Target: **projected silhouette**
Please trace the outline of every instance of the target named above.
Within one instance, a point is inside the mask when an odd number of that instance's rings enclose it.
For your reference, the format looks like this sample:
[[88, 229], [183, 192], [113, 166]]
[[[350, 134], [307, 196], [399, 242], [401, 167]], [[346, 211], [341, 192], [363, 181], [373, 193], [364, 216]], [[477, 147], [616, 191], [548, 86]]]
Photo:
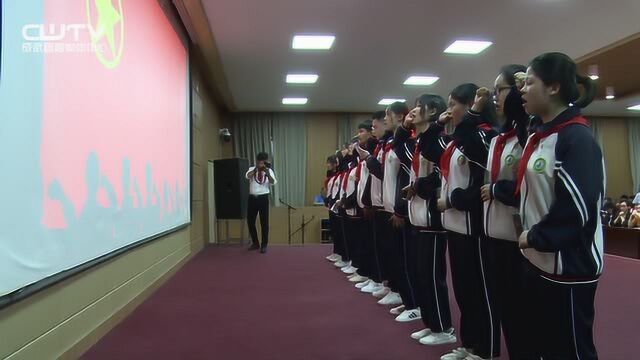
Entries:
[[[117, 196], [113, 186], [106, 175], [102, 173], [98, 156], [94, 151], [88, 155], [85, 165], [86, 200], [80, 211], [76, 211], [75, 206], [65, 193], [59, 181], [55, 178], [48, 186], [48, 198], [59, 202], [62, 206], [66, 228], [62, 233], [66, 239], [79, 240], [78, 244], [87, 244], [87, 247], [95, 248], [96, 242], [108, 245], [132, 241], [131, 236], [138, 240], [144, 235], [145, 226], [151, 228], [160, 221], [169, 225], [177, 225], [183, 217], [186, 210], [181, 201], [185, 200], [186, 193], [180, 190], [179, 184], [175, 184], [175, 191], [171, 191], [171, 187], [166, 180], [163, 184], [163, 194], [161, 198], [153, 181], [153, 172], [150, 164], [146, 164], [145, 168], [146, 192], [146, 201], [143, 201], [143, 196], [136, 180], [131, 178], [131, 163], [126, 157], [122, 162], [122, 203], [118, 204]], [[103, 190], [106, 195], [106, 202], [101, 203], [99, 194]], [[131, 193], [131, 186], [135, 195], [135, 207], [133, 197]], [[90, 239], [82, 238], [89, 235]], [[77, 253], [82, 253], [80, 247]]]

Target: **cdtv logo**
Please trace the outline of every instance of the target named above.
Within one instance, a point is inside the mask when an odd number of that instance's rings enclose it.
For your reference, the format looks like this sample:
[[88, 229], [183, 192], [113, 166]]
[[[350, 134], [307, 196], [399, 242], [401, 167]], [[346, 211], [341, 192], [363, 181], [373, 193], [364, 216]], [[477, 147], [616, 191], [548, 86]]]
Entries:
[[88, 30], [91, 38], [102, 36], [99, 32], [93, 29], [93, 27], [87, 24], [49, 24], [48, 27], [44, 24], [28, 24], [23, 26], [22, 31], [22, 36], [25, 41], [39, 42], [56, 41], [66, 40], [69, 35], [73, 36], [73, 41], [78, 42], [80, 39], [80, 34], [82, 30]]
[[87, 23], [55, 24], [28, 24], [23, 26], [22, 35], [25, 41], [32, 42], [60, 42], [65, 40], [79, 42], [82, 31], [87, 31], [92, 45], [97, 46], [106, 46], [110, 51], [109, 55], [99, 52], [94, 52], [100, 62], [106, 67], [111, 69], [116, 67], [119, 63], [124, 49], [124, 22], [122, 0], [117, 0], [117, 7], [113, 6], [112, 0], [86, 0]]

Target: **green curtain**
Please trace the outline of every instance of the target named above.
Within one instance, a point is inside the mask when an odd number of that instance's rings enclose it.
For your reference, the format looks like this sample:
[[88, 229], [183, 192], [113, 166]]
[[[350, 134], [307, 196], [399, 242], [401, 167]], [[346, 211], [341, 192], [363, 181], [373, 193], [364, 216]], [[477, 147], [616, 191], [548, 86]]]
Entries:
[[303, 114], [297, 113], [239, 113], [234, 115], [234, 150], [237, 157], [247, 158], [252, 165], [255, 161], [255, 155], [262, 151], [267, 152], [270, 156], [278, 182], [274, 187], [271, 194], [272, 204], [281, 207], [280, 198], [293, 206], [304, 206], [305, 200], [307, 144], [306, 133], [306, 122]]
[[303, 114], [297, 113], [276, 113], [273, 118], [274, 169], [279, 177], [275, 192], [277, 196], [286, 202], [294, 206], [304, 206], [305, 202], [307, 144], [306, 127], [306, 122]]
[[353, 136], [352, 129], [352, 115], [348, 113], [344, 114], [340, 114], [338, 119], [337, 128], [337, 149], [342, 149], [342, 147], [345, 143], [349, 143]]

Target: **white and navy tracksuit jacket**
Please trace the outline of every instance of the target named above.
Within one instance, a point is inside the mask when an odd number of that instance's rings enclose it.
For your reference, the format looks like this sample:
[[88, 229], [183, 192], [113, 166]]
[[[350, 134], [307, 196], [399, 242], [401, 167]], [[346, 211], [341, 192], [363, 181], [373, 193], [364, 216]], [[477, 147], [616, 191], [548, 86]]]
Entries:
[[428, 160], [427, 149], [428, 146], [426, 136], [428, 130], [421, 134], [415, 139], [410, 139], [410, 132], [402, 126], [396, 131], [396, 140], [405, 143], [406, 150], [406, 155], [410, 161], [404, 166], [409, 176], [409, 183], [413, 184], [417, 195], [408, 201], [408, 216], [411, 224], [422, 230], [435, 231], [443, 231], [441, 223], [441, 214], [437, 208], [437, 202], [436, 191], [441, 186], [439, 170], [433, 161]]
[[496, 132], [485, 123], [482, 123], [479, 114], [469, 111], [455, 130], [451, 140], [447, 145], [440, 159], [440, 167], [442, 174], [441, 198], [445, 199], [450, 206], [443, 212], [442, 219], [443, 226], [446, 230], [465, 235], [476, 235], [480, 232], [481, 216], [480, 189], [484, 179], [486, 160], [489, 144]]
[[[603, 270], [603, 233], [599, 213], [605, 192], [605, 173], [602, 153], [593, 136], [584, 119], [577, 108], [570, 107], [549, 123], [542, 124], [536, 129], [536, 133], [530, 136], [522, 160], [526, 159], [527, 147], [532, 147], [520, 185], [520, 211], [524, 230], [529, 230], [527, 237], [530, 248], [523, 250], [523, 255], [549, 278], [565, 282], [576, 282], [597, 279]], [[540, 137], [539, 143], [534, 147], [536, 135]]]
[[366, 163], [368, 171], [371, 176], [370, 194], [371, 204], [374, 208], [384, 208], [383, 195], [384, 165], [383, 161], [385, 158], [385, 148], [388, 142], [393, 140], [393, 133], [387, 132], [378, 142], [378, 144], [374, 152], [370, 158], [366, 159]]
[[339, 214], [339, 209], [335, 205], [337, 201], [341, 199], [342, 189], [342, 182], [344, 175], [344, 171], [339, 171], [335, 175], [333, 181], [331, 193], [331, 199], [330, 206], [331, 206], [330, 210], [336, 214]]
[[353, 218], [360, 218], [362, 215], [362, 211], [363, 207], [359, 205], [358, 200], [359, 195], [358, 190], [360, 186], [360, 178], [362, 167], [361, 163], [357, 157], [354, 157], [349, 165], [349, 169], [345, 176], [343, 186], [343, 192], [342, 196], [344, 201], [344, 206], [346, 215]]
[[[485, 235], [491, 238], [512, 241], [518, 241], [515, 227], [513, 221], [513, 216], [518, 212], [517, 205], [511, 202], [513, 190], [513, 186], [507, 186], [505, 190], [502, 184], [515, 182], [517, 167], [522, 155], [522, 148], [515, 128], [492, 139], [488, 154], [487, 167], [490, 171], [485, 175], [491, 179], [485, 179], [485, 182], [491, 184], [491, 189], [492, 199], [484, 203], [484, 213], [483, 226]], [[511, 194], [507, 193], [511, 190]]]

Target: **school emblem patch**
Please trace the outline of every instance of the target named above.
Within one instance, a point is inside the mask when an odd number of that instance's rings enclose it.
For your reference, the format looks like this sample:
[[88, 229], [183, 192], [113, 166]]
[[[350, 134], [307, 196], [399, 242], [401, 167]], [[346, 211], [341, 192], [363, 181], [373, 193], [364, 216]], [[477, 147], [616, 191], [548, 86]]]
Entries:
[[462, 166], [466, 164], [466, 159], [464, 155], [460, 155], [457, 159], [457, 164], [460, 166]]
[[542, 173], [545, 171], [547, 163], [545, 159], [543, 158], [538, 158], [534, 163], [533, 169], [538, 173]]
[[515, 161], [515, 157], [513, 155], [509, 155], [505, 158], [505, 162], [507, 166], [511, 166], [513, 165]]

